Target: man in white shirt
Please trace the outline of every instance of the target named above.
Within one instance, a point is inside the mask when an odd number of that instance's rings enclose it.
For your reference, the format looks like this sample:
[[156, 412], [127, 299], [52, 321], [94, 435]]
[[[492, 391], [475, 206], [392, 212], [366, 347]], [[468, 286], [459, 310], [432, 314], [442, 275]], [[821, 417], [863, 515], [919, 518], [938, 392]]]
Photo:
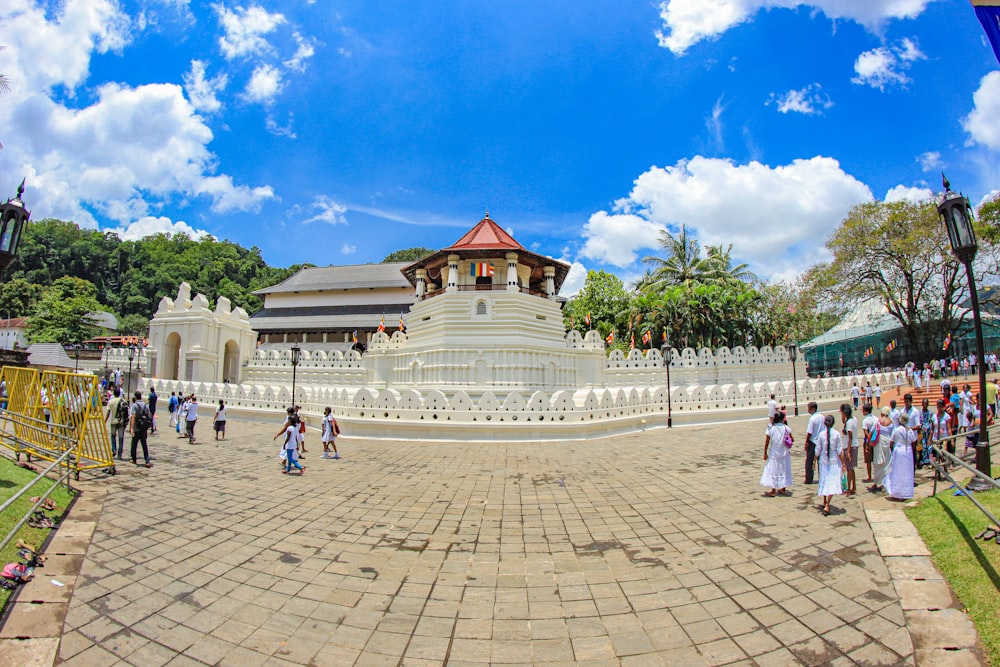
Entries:
[[805, 467], [805, 484], [814, 484], [814, 467], [816, 452], [816, 445], [818, 442], [820, 433], [824, 430], [825, 426], [824, 422], [825, 416], [818, 412], [818, 406], [816, 402], [809, 402], [807, 410], [811, 416], [808, 422], [805, 443], [806, 460]]
[[773, 423], [774, 416], [778, 409], [778, 404], [775, 398], [775, 394], [772, 393], [769, 400], [767, 404], [768, 408], [768, 414], [769, 424]]
[[897, 407], [897, 402], [893, 399], [894, 400], [890, 400], [890, 412], [889, 416], [893, 424], [893, 428], [899, 426], [899, 417], [900, 411]]
[[862, 433], [864, 449], [863, 453], [867, 472], [867, 478], [863, 481], [866, 483], [872, 483], [872, 465], [873, 455], [871, 439], [879, 418], [872, 414], [872, 407], [870, 403], [866, 403], [862, 409], [863, 414], [862, 429]]

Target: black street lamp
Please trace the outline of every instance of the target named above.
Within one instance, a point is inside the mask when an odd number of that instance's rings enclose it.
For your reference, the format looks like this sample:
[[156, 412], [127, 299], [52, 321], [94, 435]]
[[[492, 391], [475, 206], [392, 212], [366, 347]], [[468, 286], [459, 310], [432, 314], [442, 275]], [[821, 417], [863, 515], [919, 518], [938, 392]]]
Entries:
[[129, 366], [129, 372], [127, 381], [127, 385], [126, 396], [131, 398], [131, 391], [132, 369], [133, 362], [136, 357], [137, 350], [136, 346], [130, 346], [126, 349], [128, 349]]
[[[948, 179], [942, 173], [942, 180], [945, 191], [942, 201], [938, 206], [938, 212], [947, 231], [954, 256], [964, 264], [968, 281], [974, 326], [979, 387], [980, 429], [979, 441], [976, 447], [976, 470], [992, 478], [990, 449], [988, 439], [988, 429], [985, 400], [986, 392], [986, 366], [983, 362], [985, 358], [980, 308], [972, 265], [978, 246], [972, 223], [972, 209], [968, 199], [964, 195], [951, 191]], [[969, 489], [977, 491], [991, 488], [990, 484], [975, 477], [968, 484]]]
[[72, 346], [74, 352], [75, 362], [75, 372], [79, 372], [79, 362], [80, 352], [82, 348], [81, 344], [77, 343]]
[[672, 348], [667, 338], [661, 347], [664, 356], [665, 362], [667, 385], [667, 401], [668, 417], [667, 424], [668, 428], [672, 428], [672, 414], [671, 389], [670, 368], [672, 360]]
[[792, 364], [793, 384], [794, 406], [794, 416], [799, 416], [797, 389], [796, 362], [798, 352], [796, 344], [790, 343], [787, 347], [789, 358]]
[[21, 198], [24, 191], [25, 181], [23, 180], [18, 188], [16, 197], [12, 200], [8, 199], [5, 204], [0, 205], [0, 272], [5, 271], [15, 260], [21, 236], [24, 226], [30, 219], [30, 211], [27, 211]]
[[301, 348], [296, 344], [291, 347], [291, 361], [293, 368], [293, 376], [292, 399], [292, 407], [294, 408], [296, 404], [296, 381], [297, 367], [300, 361]]

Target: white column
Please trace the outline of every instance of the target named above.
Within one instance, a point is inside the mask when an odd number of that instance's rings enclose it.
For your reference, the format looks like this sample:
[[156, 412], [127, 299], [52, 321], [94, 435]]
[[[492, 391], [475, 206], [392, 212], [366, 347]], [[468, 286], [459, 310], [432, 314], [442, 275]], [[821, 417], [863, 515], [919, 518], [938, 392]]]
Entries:
[[518, 291], [519, 287], [517, 271], [517, 261], [518, 257], [517, 253], [507, 253], [505, 256], [508, 264], [507, 273], [507, 291]]
[[425, 269], [416, 269], [416, 295], [418, 300], [422, 299], [426, 293], [427, 289], [427, 282], [426, 284], [427, 273]]
[[545, 289], [549, 299], [555, 298], [555, 289], [554, 284], [555, 268], [551, 266], [547, 266], [543, 268], [543, 275], [545, 279]]
[[458, 290], [458, 263], [460, 259], [459, 255], [453, 254], [448, 256], [448, 275], [446, 292], [454, 292]]

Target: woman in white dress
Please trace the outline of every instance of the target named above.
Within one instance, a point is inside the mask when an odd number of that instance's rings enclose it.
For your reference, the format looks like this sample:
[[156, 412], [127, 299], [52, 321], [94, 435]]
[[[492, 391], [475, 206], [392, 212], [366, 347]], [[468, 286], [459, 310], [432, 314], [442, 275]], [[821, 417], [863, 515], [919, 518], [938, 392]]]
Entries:
[[792, 467], [790, 453], [790, 447], [786, 445], [786, 437], [790, 437], [791, 433], [785, 423], [785, 413], [779, 410], [775, 414], [766, 432], [764, 447], [764, 459], [766, 463], [760, 482], [761, 485], [771, 490], [763, 494], [768, 497], [773, 497], [777, 495], [790, 495], [786, 489], [792, 485]]
[[816, 447], [816, 459], [819, 471], [818, 495], [822, 497], [822, 513], [827, 517], [830, 513], [830, 504], [832, 496], [842, 494], [843, 490], [842, 485], [843, 441], [838, 430], [834, 429], [835, 419], [832, 415], [827, 415], [824, 422], [826, 428], [820, 433]]
[[869, 492], [876, 492], [884, 489], [885, 481], [888, 475], [891, 461], [891, 438], [894, 427], [890, 415], [890, 408], [886, 406], [881, 409], [881, 416], [874, 428], [871, 439], [873, 474], [874, 484], [869, 488]]
[[888, 497], [899, 500], [912, 499], [914, 494], [914, 470], [912, 445], [916, 438], [916, 432], [908, 428], [909, 416], [904, 412], [899, 415], [900, 425], [894, 429], [891, 437], [892, 447], [890, 470], [885, 482], [885, 489]]

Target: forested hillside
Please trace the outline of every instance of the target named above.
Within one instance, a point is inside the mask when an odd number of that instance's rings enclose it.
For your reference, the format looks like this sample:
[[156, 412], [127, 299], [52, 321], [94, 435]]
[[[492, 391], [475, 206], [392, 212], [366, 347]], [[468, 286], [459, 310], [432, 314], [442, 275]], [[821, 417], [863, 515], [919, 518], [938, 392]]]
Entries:
[[262, 306], [262, 299], [253, 295], [253, 291], [281, 281], [302, 267], [275, 268], [266, 265], [257, 246], [247, 249], [237, 244], [207, 237], [196, 241], [183, 234], [150, 236], [137, 241], [123, 241], [114, 233], [79, 228], [75, 223], [43, 218], [26, 226], [17, 259], [4, 276], [0, 291], [0, 317], [31, 316], [58, 279], [66, 276], [84, 280], [94, 286], [93, 292], [85, 285], [76, 292], [82, 296], [94, 296], [102, 309], [118, 314], [121, 332], [143, 332], [161, 297], [176, 295], [179, 282], [188, 281], [194, 293], [202, 293], [214, 302], [221, 294], [251, 314]]

